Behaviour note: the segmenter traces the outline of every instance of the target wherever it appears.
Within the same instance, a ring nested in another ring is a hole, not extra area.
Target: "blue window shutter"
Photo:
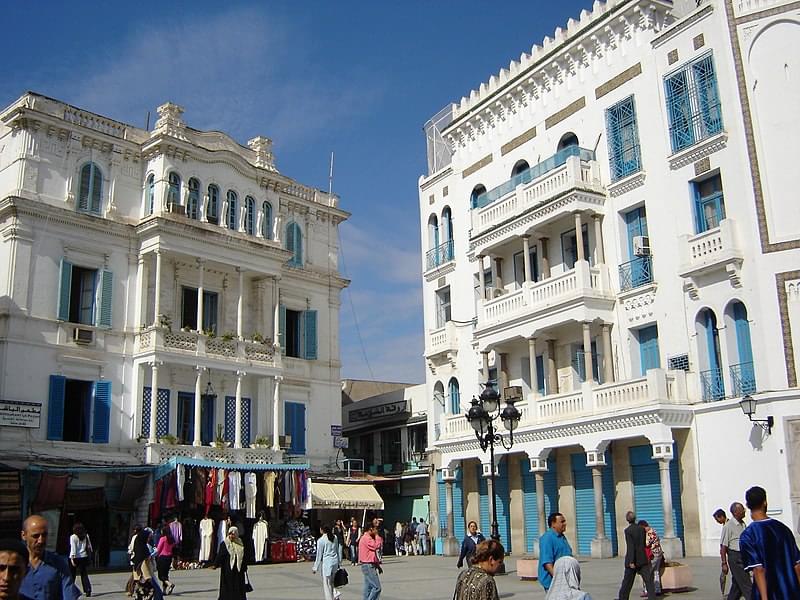
[[[92,441],[95,443],[109,443],[109,436],[111,409],[111,382],[106,380],[102,380],[94,383],[94,408],[92,421],[93,425]]]
[[[304,327],[305,331],[304,340],[304,358],[308,360],[315,360],[318,358],[317,345],[317,310],[308,310],[304,312]]]
[[[287,226],[286,237],[286,248],[291,251],[293,255],[289,262],[294,266],[303,266],[302,233],[300,227],[297,223],[293,222]]]
[[[142,437],[149,437],[150,429],[150,413],[152,405],[151,398],[152,400],[152,392],[150,387],[143,387],[142,404],[142,414],[141,433]]]
[[[226,396],[225,399],[224,428],[224,439],[232,444],[235,437],[235,396]]]
[[[454,378],[449,381],[448,388],[448,394],[450,398],[450,414],[460,414],[460,393],[458,381]]]
[[[641,375],[645,376],[648,369],[660,368],[660,362],[658,338],[658,330],[656,324],[655,325],[639,329],[638,334],[640,353]]]
[[[689,89],[689,78],[686,71],[682,70],[665,80],[667,111],[670,127],[670,132],[672,151],[676,152],[695,143],[691,119],[692,112]]]
[[[537,389],[540,395],[545,395],[545,380],[544,355],[537,355],[535,359],[536,361],[537,375],[537,379],[536,383]]]
[[[241,434],[241,438],[243,446],[249,446],[251,439],[251,399],[242,397],[242,413]]]
[[[99,309],[96,313],[96,325],[99,327],[110,328],[112,325],[112,308],[113,286],[113,273],[110,271],[100,271],[100,302]]]
[[[170,400],[170,389],[159,388],[158,393],[157,418],[157,436],[163,436],[169,433]]]
[[[64,409],[66,377],[58,375],[51,375],[49,386],[48,414],[47,435],[47,439],[59,441],[63,439],[63,431]]]
[[[201,442],[207,444],[213,441],[215,436],[214,428],[215,410],[215,404],[216,396],[210,396],[204,395],[202,400],[201,419]]]
[[[194,394],[187,392],[178,392],[177,417],[178,430],[177,433],[178,437],[181,437],[182,423],[187,422],[188,426],[186,439],[183,440],[183,443],[191,443],[194,438]]]
[[[278,341],[282,351],[285,351],[286,329],[286,307],[283,305],[279,305],[279,324]]]
[[[694,74],[695,84],[697,89],[698,103],[704,129],[704,136],[714,135],[722,130],[722,116],[713,60],[713,56],[709,55],[694,63],[692,67]]]
[[[102,173],[93,163],[91,166],[91,213],[100,214],[102,201]]]
[[[290,451],[293,454],[305,454],[306,450],[305,431],[305,405],[301,403],[290,402],[286,402],[284,406],[285,413],[284,424],[285,432],[292,437]]]
[[[716,320],[712,312],[708,309],[706,309],[705,316],[705,322],[707,346],[709,369],[715,370],[720,368],[719,362],[716,350]]]
[[[72,270],[72,264],[62,258],[60,266],[60,283],[58,300],[57,319],[64,321],[69,321],[69,314],[71,290]]]
[[[78,207],[80,211],[89,211],[90,194],[92,179],[92,166],[90,162],[82,167],[80,175]]]
[[[753,360],[750,332],[746,309],[742,303],[738,302],[733,306],[733,313],[735,321],[735,326],[739,363],[751,363]]]

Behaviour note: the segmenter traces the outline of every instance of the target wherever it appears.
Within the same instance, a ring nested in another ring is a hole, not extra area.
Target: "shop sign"
[[[0,426],[35,428],[40,428],[41,407],[41,403],[22,402],[18,401],[0,400]]]
[[[331,430],[331,436],[334,437],[341,437],[342,435],[342,426],[340,425],[332,425],[330,426]]]
[[[349,448],[349,438],[345,437],[337,436],[333,438],[333,444],[334,448],[346,449]]]
[[[407,413],[407,400],[400,400],[402,401],[393,402],[365,408],[351,410],[349,414],[349,422],[355,422],[388,417],[402,415]]]

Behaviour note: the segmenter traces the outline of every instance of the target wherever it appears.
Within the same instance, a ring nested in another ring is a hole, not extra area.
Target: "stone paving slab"
[[[435,556],[413,557],[390,557],[385,558],[381,600],[451,600],[457,571],[455,558]],[[248,595],[248,600],[315,600],[323,598],[320,577],[311,573],[312,562],[250,566],[249,573],[255,591]],[[622,558],[601,560],[580,559],[583,579],[583,589],[591,594],[594,600],[612,600],[616,597],[623,570]],[[668,594],[664,597],[676,600],[719,600],[719,558],[689,558],[682,561],[691,566],[694,578],[694,589],[688,592]],[[219,572],[209,569],[172,571],[172,581],[177,585],[170,598],[181,599],[216,600],[218,590]],[[544,599],[544,593],[537,581],[521,581],[516,575],[515,557],[506,557],[508,575],[496,577],[500,599]],[[92,573],[93,597],[109,600],[127,600],[124,589],[128,573]],[[341,600],[360,600],[363,580],[358,567],[350,567],[348,562],[346,567],[350,576],[350,584],[343,589]],[[640,585],[637,581],[631,600],[639,599]]]

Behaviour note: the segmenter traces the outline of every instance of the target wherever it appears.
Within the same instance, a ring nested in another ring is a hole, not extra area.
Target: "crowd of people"
[[[766,491],[757,485],[746,491],[745,500],[752,522],[745,524],[745,505],[734,501],[729,508],[732,519],[720,508],[712,515],[722,527],[720,542],[720,590],[724,597],[729,574],[731,578],[727,600],[782,600],[800,597],[800,554],[793,533],[786,525],[768,516]],[[82,595],[75,582],[79,576],[84,596],[93,595],[87,569],[94,552],[90,537],[82,523],[76,523],[69,540],[69,559],[47,550],[48,524],[42,515],[30,515],[23,524],[20,540],[0,539],[0,598],[7,600],[76,600]],[[337,600],[347,577],[342,565],[345,560],[360,567],[364,579],[363,600],[380,599],[385,529],[379,517],[360,527],[354,517],[347,527],[340,519],[331,525],[322,524],[316,546],[316,560],[311,570],[321,575],[324,600]],[[168,528],[162,529],[156,543],[153,529],[136,527],[129,548],[132,569],[127,594],[137,600],[160,600],[175,589],[169,578],[175,541]],[[581,588],[581,570],[565,534],[568,524],[563,514],[556,512],[548,516],[548,529],[539,539],[539,582],[546,592],[545,600],[592,600]],[[456,566],[461,570],[455,583],[454,600],[499,600],[494,575],[503,568],[505,550],[499,540],[485,540],[475,521],[469,521]],[[637,577],[642,579],[643,595],[650,599],[662,594],[660,575],[665,567],[665,557],[657,531],[629,510],[626,514],[624,569],[618,600],[628,600]],[[220,570],[218,600],[244,600],[253,589],[248,578],[244,547],[237,527],[231,525],[219,546],[213,568]],[[422,518],[406,524],[396,522],[394,536],[403,542],[394,546],[398,555],[426,554],[429,550],[427,525]]]

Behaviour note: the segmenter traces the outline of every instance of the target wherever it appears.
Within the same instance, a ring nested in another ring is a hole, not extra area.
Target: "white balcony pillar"
[[[276,349],[279,349],[280,331],[279,332],[280,325],[280,305],[279,276],[274,276],[273,297],[273,344]]]
[[[272,428],[273,438],[272,450],[278,452],[281,450],[279,441],[280,429],[280,423],[279,419],[280,411],[280,384],[283,378],[282,376],[275,376],[274,379],[273,404],[273,424]]]
[[[546,279],[551,277],[550,263],[548,251],[548,245],[549,239],[546,237],[539,238],[539,242],[541,250],[540,256],[541,266],[541,270],[542,278]]]
[[[135,318],[135,326],[138,331],[146,325],[147,302],[146,302],[148,282],[148,267],[147,260],[145,255],[139,255],[138,260],[137,268]]]
[[[595,245],[596,256],[595,260],[597,265],[605,264],[605,260],[603,240],[602,234],[601,219],[600,215],[593,213],[592,217],[594,225]]]
[[[243,337],[243,312],[244,290],[244,271],[239,267],[235,267],[238,274],[238,288],[237,311],[237,337],[242,340]]]
[[[194,413],[193,417],[194,425],[193,439],[192,444],[194,447],[198,447],[202,446],[202,439],[201,432],[202,422],[201,418],[202,404],[202,376],[206,368],[197,365],[196,370],[195,392],[194,399]]]
[[[526,536],[533,538],[533,554],[535,558],[539,558],[539,545],[538,540],[547,530],[547,515],[545,509],[545,499],[544,478],[547,471],[547,458],[529,458],[530,468],[534,475],[537,507],[536,512],[537,531],[536,535],[531,535],[526,532]]]
[[[661,539],[666,560],[675,559],[683,556],[682,545],[680,539],[676,537],[674,528],[671,481],[670,474],[670,463],[673,457],[673,442],[652,443],[653,459],[657,461],[659,469],[664,529]]]
[[[482,382],[485,383],[488,381],[489,375],[489,363],[488,352],[481,352],[482,368]]]
[[[614,381],[614,375],[612,351],[611,338],[610,330],[612,325],[605,323],[601,325],[602,337],[603,361],[603,379],[604,383],[610,383]]]
[[[478,274],[480,286],[480,297],[481,301],[486,301],[486,292],[485,279],[483,255],[478,255],[477,259],[479,272]]]
[[[592,558],[610,558],[613,554],[613,549],[611,541],[605,534],[604,527],[603,499],[602,482],[602,469],[605,464],[604,457],[602,461],[591,466],[592,472],[595,518],[595,536],[591,542],[591,554]],[[602,455],[592,452],[586,454],[589,455],[596,455],[599,459]]]
[[[587,259],[584,253],[583,238],[581,212],[574,212],[575,224],[576,239],[577,249],[577,261],[583,261]]]
[[[503,259],[499,257],[491,257],[492,270],[493,278],[493,286],[498,290],[503,288],[502,269],[502,263]]]
[[[531,393],[534,398],[539,397],[538,382],[538,374],[535,349],[536,339],[532,337],[528,339],[529,358],[530,378]]]
[[[444,556],[457,556],[460,550],[459,542],[454,535],[455,518],[453,506],[454,506],[453,497],[453,485],[454,477],[452,472],[448,469],[443,469],[443,478],[445,485],[445,504],[447,528],[447,535],[444,539]]]
[[[546,394],[558,394],[558,380],[556,368],[556,351],[555,340],[549,339],[547,342],[547,366],[546,370],[547,378],[547,385]]]
[[[234,445],[235,448],[242,448],[242,438],[241,434],[242,424],[242,383],[243,379],[246,375],[246,373],[242,371],[236,371],[236,378],[235,405],[235,422]]]
[[[584,359],[585,381],[588,383],[594,383],[593,368],[593,362],[591,350],[591,332],[590,328],[591,324],[587,322],[582,323],[583,331],[583,341]]]
[[[150,363],[151,369],[151,395],[149,427],[149,443],[156,443],[158,438],[157,433],[158,394],[158,376],[160,361],[154,361]]]
[[[197,258],[198,270],[198,278],[197,301],[196,329],[199,333],[203,331],[203,321],[204,299],[204,266],[205,260]]]
[[[530,261],[530,235],[522,235],[523,249],[524,277],[524,281],[526,284],[531,282],[531,277],[532,271]]]
[[[155,249],[156,261],[155,275],[154,298],[154,316],[155,324],[160,324],[160,315],[161,308],[160,304],[161,286],[162,255],[160,249]]]

